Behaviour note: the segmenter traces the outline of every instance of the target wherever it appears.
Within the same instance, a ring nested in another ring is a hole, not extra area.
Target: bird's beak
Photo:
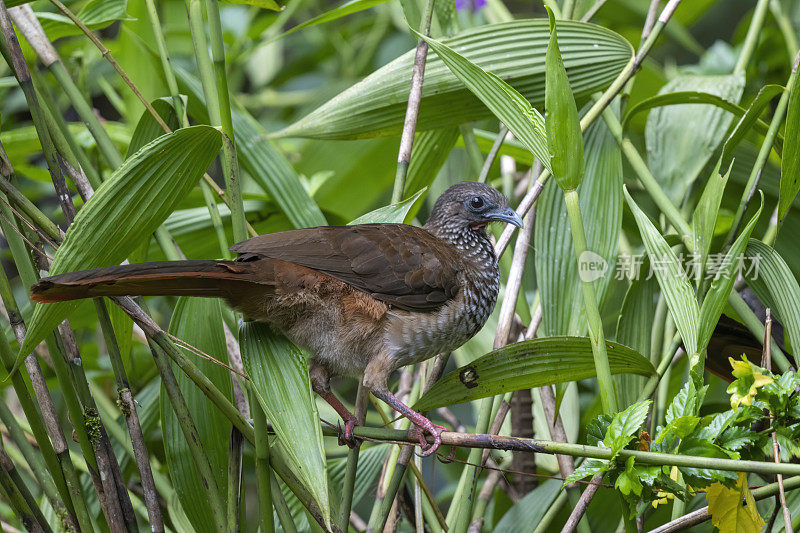
[[[500,208],[487,214],[487,218],[497,221],[502,221],[513,225],[519,228],[523,228],[523,220],[512,208],[508,207],[509,208]]]

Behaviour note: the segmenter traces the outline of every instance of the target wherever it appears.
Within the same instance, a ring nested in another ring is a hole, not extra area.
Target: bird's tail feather
[[[113,266],[73,272],[43,278],[32,287],[32,300],[39,302],[55,302],[103,296],[150,296],[159,295],[225,297],[231,287],[243,282],[249,283],[262,281],[254,278],[248,264],[229,261],[214,261],[208,260],[190,261],[167,261]]]

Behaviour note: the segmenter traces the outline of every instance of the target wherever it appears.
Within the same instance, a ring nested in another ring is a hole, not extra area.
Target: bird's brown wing
[[[440,307],[456,295],[459,289],[458,273],[462,263],[456,250],[450,245],[423,229],[403,224],[364,224],[349,226],[330,226],[292,230],[259,236],[234,245],[230,249],[239,254],[238,261],[251,261],[266,257],[278,259],[311,268],[340,280],[390,305],[407,310],[429,311]]]

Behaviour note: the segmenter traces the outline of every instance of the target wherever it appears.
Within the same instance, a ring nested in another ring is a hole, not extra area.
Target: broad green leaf
[[[712,105],[680,104],[652,109],[648,117],[645,133],[649,167],[671,201],[676,204],[680,204],[688,188],[696,178],[721,142],[733,117],[731,113]],[[744,88],[744,74],[720,76],[681,75],[673,79],[661,89],[660,94],[689,90],[710,93],[737,104]]]
[[[732,154],[737,145],[750,133],[751,129],[754,129],[762,135],[766,135],[769,126],[758,118],[774,97],[783,92],[784,88],[783,86],[771,84],[762,87],[755,98],[751,103],[746,112],[737,123],[726,140],[723,146],[722,160],[726,162]],[[779,132],[775,137],[773,146],[780,154],[782,151],[783,137]]]
[[[135,153],[143,146],[159,136],[163,135],[164,130],[151,114],[146,109],[142,114],[134,130],[126,154],[131,155]],[[152,101],[151,104],[156,111],[173,131],[179,128],[179,118],[177,115],[172,97],[163,97]]]
[[[780,189],[778,215],[779,220],[783,218],[800,190],[800,90],[795,82],[790,95],[786,118],[785,134],[786,146],[782,153]]]
[[[270,195],[275,203],[286,215],[296,228],[310,227],[328,224],[324,216],[316,203],[302,185],[299,176],[286,159],[272,144],[267,138],[267,134],[254,118],[246,111],[234,109],[232,115],[238,159],[242,167],[259,186]],[[189,95],[189,113],[198,121],[209,121],[202,88],[199,80],[186,70],[175,65],[175,72],[182,90]]]
[[[181,505],[196,531],[207,530],[215,521],[209,509],[207,491],[198,472],[175,413],[163,388],[160,403],[164,449],[170,476]],[[203,450],[208,458],[219,490],[224,498],[227,476],[227,466],[231,423],[213,404],[185,373],[172,363],[179,386],[199,435]],[[169,329],[170,333],[215,359],[227,362],[227,349],[223,327],[221,302],[217,299],[199,298],[180,298],[173,312]],[[181,348],[206,376],[232,401],[233,397],[231,375],[227,369],[185,348]]]
[[[285,457],[294,475],[306,488],[318,506],[326,522],[330,523],[330,513],[325,456],[319,417],[310,384],[306,355],[284,337],[275,333],[265,324],[249,322],[242,325],[239,332],[243,363],[252,389],[285,451]]]
[[[361,216],[349,223],[350,225],[372,223],[408,223],[410,218],[413,217],[412,208],[416,207],[418,203],[427,189],[427,187],[415,194],[411,197],[398,203],[382,207]]]
[[[428,188],[438,174],[460,136],[458,127],[449,127],[421,132],[416,134],[413,146],[413,150],[407,175],[404,197],[408,197],[423,189]],[[416,209],[411,211],[416,214]]]
[[[702,274],[702,270],[705,265],[713,236],[720,205],[730,172],[730,167],[724,176],[720,174],[720,166],[722,159],[721,157],[708,180],[692,216],[692,224],[693,238],[695,245],[695,252],[699,257],[699,267],[695,273],[698,284]]]
[[[519,531],[522,524],[532,530],[540,521],[560,492],[561,484],[557,479],[549,479],[542,483],[509,508],[492,531],[496,533],[515,533]]]
[[[697,353],[699,310],[695,295],[684,271],[674,252],[650,220],[638,206],[625,188],[624,192],[628,205],[633,213],[657,280],[667,302],[667,306],[685,345],[687,354],[691,356]]]
[[[550,155],[548,151],[544,119],[520,93],[496,75],[483,69],[441,42],[413,31],[419,38],[424,39],[448,68],[528,149],[546,168],[550,169]]]
[[[337,7],[319,15],[297,25],[268,41],[273,42],[295,32],[308,27],[332,21],[354,13],[368,9],[387,1],[388,0],[352,0]]]
[[[337,139],[349,139],[376,136],[397,135],[401,132],[408,100],[409,80],[414,54],[412,50],[367,77],[282,131],[280,135]],[[442,39],[441,43],[482,69],[489,70],[508,83],[534,106],[542,106],[544,102],[545,55],[549,32],[547,21],[543,19],[530,19],[490,25],[464,30],[454,37]],[[591,24],[564,21],[559,23],[558,36],[564,62],[576,100],[585,99],[598,90],[604,90],[632,58],[632,48],[626,40],[614,32]],[[436,54],[428,54],[417,131],[452,126],[489,117],[491,113],[447,67]]]
[[[744,277],[749,285],[785,328],[797,363],[800,363],[798,355],[800,344],[800,287],[796,278],[785,261],[777,251],[756,239],[750,239],[747,246],[746,256],[751,263],[751,268],[744,271]]]
[[[353,506],[359,503],[373,488],[373,484],[382,466],[391,445],[389,444],[378,444],[361,450],[358,459],[358,469],[353,494]],[[327,460],[327,469],[330,482],[332,487],[341,487],[343,485],[347,460],[345,458]]]
[[[682,104],[709,104],[731,113],[740,119],[729,141],[732,147],[741,140],[740,136],[752,128],[761,135],[766,135],[769,126],[759,116],[771,99],[784,89],[778,85],[765,85],[760,91],[757,97],[746,110],[740,106],[715,94],[695,91],[682,91],[660,94],[646,99],[631,107],[625,116],[622,123],[624,131],[628,128],[633,117],[640,113],[654,108]],[[782,136],[776,136],[780,138],[782,144]]]
[[[517,390],[591,378],[596,375],[590,340],[584,337],[565,337],[546,337],[523,341],[493,351],[450,373],[436,383],[414,406],[414,410],[425,411],[438,407],[464,402]],[[647,376],[652,375],[655,371],[651,363],[640,354],[623,345],[607,341],[608,355],[612,374],[631,373]]]
[[[706,495],[708,506],[708,510],[713,525],[723,532],[748,533],[759,533],[765,525],[763,518],[759,515],[754,498],[748,487],[746,473],[739,473],[735,488],[729,488],[718,481],[707,488]]]
[[[531,155],[524,145],[516,140],[512,139],[507,136],[500,148],[498,156],[506,155],[513,158],[518,164],[527,165],[531,165]],[[478,145],[483,153],[488,153],[493,145],[497,135],[497,132],[491,132],[479,129],[473,129],[477,139]],[[459,137],[456,143],[456,147],[464,148],[463,139]]]
[[[657,281],[653,278],[647,279],[645,275],[632,280],[624,299],[618,320],[615,340],[634,349],[652,361],[650,352],[652,327],[655,319],[655,312],[656,308],[655,299],[658,289]],[[623,406],[633,403],[636,399],[645,382],[645,378],[640,376],[628,374],[615,375],[616,388]]]
[[[221,133],[210,126],[193,126],[158,138],[127,159],[101,186],[79,212],[56,253],[50,271],[51,275],[120,263],[167,218],[181,199],[194,187],[214,159],[221,146]],[[77,301],[49,304],[40,304],[35,307],[17,363],[77,306]]]
[[[91,0],[75,13],[77,18],[89,28],[93,30],[105,28],[118,20],[126,18],[127,0]],[[57,13],[44,11],[35,13],[50,41],[72,35],[81,35],[82,31],[67,16]]]
[[[554,15],[547,7],[550,27],[550,35],[546,55],[545,107],[546,111],[545,126],[547,143],[553,175],[560,188],[565,191],[576,189],[581,182],[584,172],[584,167],[582,135],[577,109],[558,45],[556,23]]]
[[[545,336],[560,335],[584,335],[588,328],[570,228],[563,194],[555,183],[548,183],[538,202],[534,240],[537,252],[534,258],[543,314],[540,332]],[[595,121],[584,135],[586,173],[578,191],[587,239],[587,246],[598,262],[605,265],[595,281],[598,301],[602,304],[609,282],[613,276],[618,250],[618,237],[622,222],[622,161],[619,146],[603,121]]]
[[[748,241],[763,208],[763,193],[759,208],[739,235],[724,257],[715,274],[715,278],[704,298],[700,309],[699,322],[698,350],[704,351],[717,324],[730,294],[744,258],[743,255],[747,246]]]

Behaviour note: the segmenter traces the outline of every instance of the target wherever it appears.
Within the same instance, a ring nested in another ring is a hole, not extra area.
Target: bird
[[[330,378],[338,376],[358,378],[369,391],[415,424],[423,456],[433,454],[441,443],[441,433],[446,430],[410,408],[389,391],[388,378],[396,369],[460,347],[481,329],[495,306],[500,285],[497,258],[486,227],[491,222],[504,222],[522,228],[523,221],[500,192],[483,182],[463,181],[448,188],[436,201],[424,226],[389,223],[325,226],[290,230],[257,236],[229,247],[238,256],[233,260],[187,260],[118,265],[66,273],[44,278],[32,287],[32,299],[37,302],[54,302],[105,296],[142,296],[161,295],[219,297],[251,320],[264,322],[310,353],[309,373],[312,389],[333,407],[345,423],[342,440],[352,444],[357,419],[330,390]]]

